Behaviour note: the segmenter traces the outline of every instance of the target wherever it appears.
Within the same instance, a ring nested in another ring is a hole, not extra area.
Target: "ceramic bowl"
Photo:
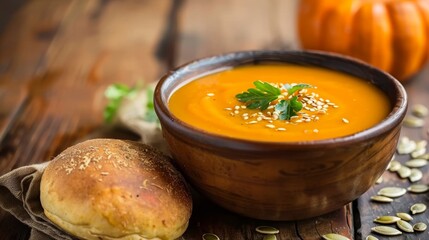
[[[360,61],[337,55],[319,52],[297,51],[251,51],[226,54],[193,61],[167,73],[159,82],[156,88],[154,99],[155,109],[161,124],[164,137],[179,168],[196,189],[218,205],[242,215],[263,220],[297,220],[321,215],[340,208],[356,199],[371,187],[385,170],[394,153],[400,133],[401,123],[406,113],[407,103],[406,92],[400,83],[391,76]],[[169,97],[186,82],[214,71],[247,64],[259,64],[266,62],[285,63],[325,68],[359,77],[376,85],[388,96],[392,107],[389,115],[374,127],[348,136],[322,140],[298,142],[262,142],[230,138],[205,132],[183,122],[170,112],[168,106]]]

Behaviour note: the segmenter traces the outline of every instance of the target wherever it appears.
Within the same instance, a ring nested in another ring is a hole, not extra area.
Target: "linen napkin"
[[[40,200],[40,182],[43,171],[49,162],[44,163],[21,167],[11,171],[0,177],[0,207],[9,212],[20,221],[31,228],[30,240],[48,240],[52,239],[59,240],[71,240],[75,239],[58,228],[44,215]],[[140,135],[142,142],[157,148],[168,155],[167,147],[162,136],[160,124],[157,122],[147,120],[146,115],[147,111],[154,111],[148,107],[148,102],[152,100],[146,88],[138,93],[132,98],[124,98],[118,110],[117,117],[115,123],[122,125]],[[153,89],[153,85],[148,87]]]
[[[31,228],[30,240],[46,240],[50,239],[61,240],[72,240],[73,238],[61,231],[47,219],[43,212],[43,209],[40,202],[40,182],[43,171],[49,162],[44,163],[21,167],[14,170],[0,177],[0,207],[9,212],[19,220]]]

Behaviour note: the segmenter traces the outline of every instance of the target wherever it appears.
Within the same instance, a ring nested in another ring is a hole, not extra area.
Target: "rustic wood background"
[[[132,85],[139,81],[154,82],[166,71],[193,59],[231,51],[265,49],[298,49],[295,31],[295,12],[297,1],[219,0],[215,1],[181,0],[143,0],[139,1],[81,0],[1,0],[0,5],[0,175],[18,167],[49,160],[70,145],[88,138],[103,137],[138,139],[132,132],[103,124],[102,110],[106,102],[102,93],[110,83],[121,83]],[[371,189],[358,200],[332,213],[312,219],[294,222],[267,222],[244,218],[215,206],[195,192],[195,208],[190,225],[183,239],[200,239],[203,233],[212,232],[224,239],[263,239],[254,229],[259,225],[277,226],[281,231],[277,239],[320,239],[322,234],[336,232],[355,239],[364,239],[374,225],[371,221],[378,215],[393,214],[398,211],[406,211],[412,203],[423,202],[429,205],[429,194],[408,194],[389,204],[376,204],[369,201],[369,197],[373,195],[383,186],[408,186],[409,182],[387,172],[384,176],[385,182]],[[416,103],[422,103],[429,107],[429,68],[426,68],[406,86],[410,99],[410,106]],[[0,210],[0,239],[28,239],[29,229],[6,212]],[[428,139],[428,123],[424,128],[403,130],[403,134],[413,139]],[[388,238],[377,236],[381,239],[429,239],[429,230],[423,233]],[[428,212],[416,216],[414,222],[421,221],[429,224]],[[421,182],[429,184],[429,166],[422,169],[427,173]],[[406,157],[401,155],[400,160],[404,161]]]

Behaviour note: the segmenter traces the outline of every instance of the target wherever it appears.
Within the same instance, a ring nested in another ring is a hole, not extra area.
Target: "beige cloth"
[[[59,229],[48,220],[44,214],[40,201],[40,182],[43,171],[49,162],[23,167],[14,170],[0,177],[0,207],[9,212],[19,220],[31,228],[30,240],[47,240],[51,239],[62,240],[69,240],[74,239]],[[128,99],[124,99],[119,109],[116,124],[121,124],[140,135],[143,142],[156,148],[167,154],[169,154],[161,132],[160,124],[155,122],[148,122],[144,120],[147,102],[147,91],[143,90],[137,94],[136,98]],[[148,87],[154,87],[154,84]]]
[[[133,98],[125,98],[122,103],[120,108],[118,110],[116,122],[122,125],[134,132],[140,135],[141,141],[147,144],[156,148],[165,154],[169,155],[166,143],[162,136],[161,127],[159,122],[150,122],[144,120],[147,109],[146,106],[148,102],[147,93],[147,89],[143,89]],[[152,84],[145,87],[148,88],[154,89],[156,85]]]
[[[19,220],[31,228],[30,240],[47,240],[51,239],[62,240],[70,240],[74,239],[60,230],[49,221],[44,214],[40,201],[40,182],[43,171],[48,164],[46,161],[45,163],[27,166],[16,169],[0,177],[0,207],[9,212]]]

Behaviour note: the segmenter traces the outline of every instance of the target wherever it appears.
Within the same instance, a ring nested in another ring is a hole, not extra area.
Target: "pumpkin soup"
[[[194,80],[177,89],[169,100],[169,108],[176,117],[190,125],[208,132],[235,138],[275,142],[304,141],[325,139],[350,135],[371,127],[384,119],[390,111],[391,107],[386,95],[371,83],[349,75],[321,68],[290,65],[248,65],[234,68],[204,76]]]

